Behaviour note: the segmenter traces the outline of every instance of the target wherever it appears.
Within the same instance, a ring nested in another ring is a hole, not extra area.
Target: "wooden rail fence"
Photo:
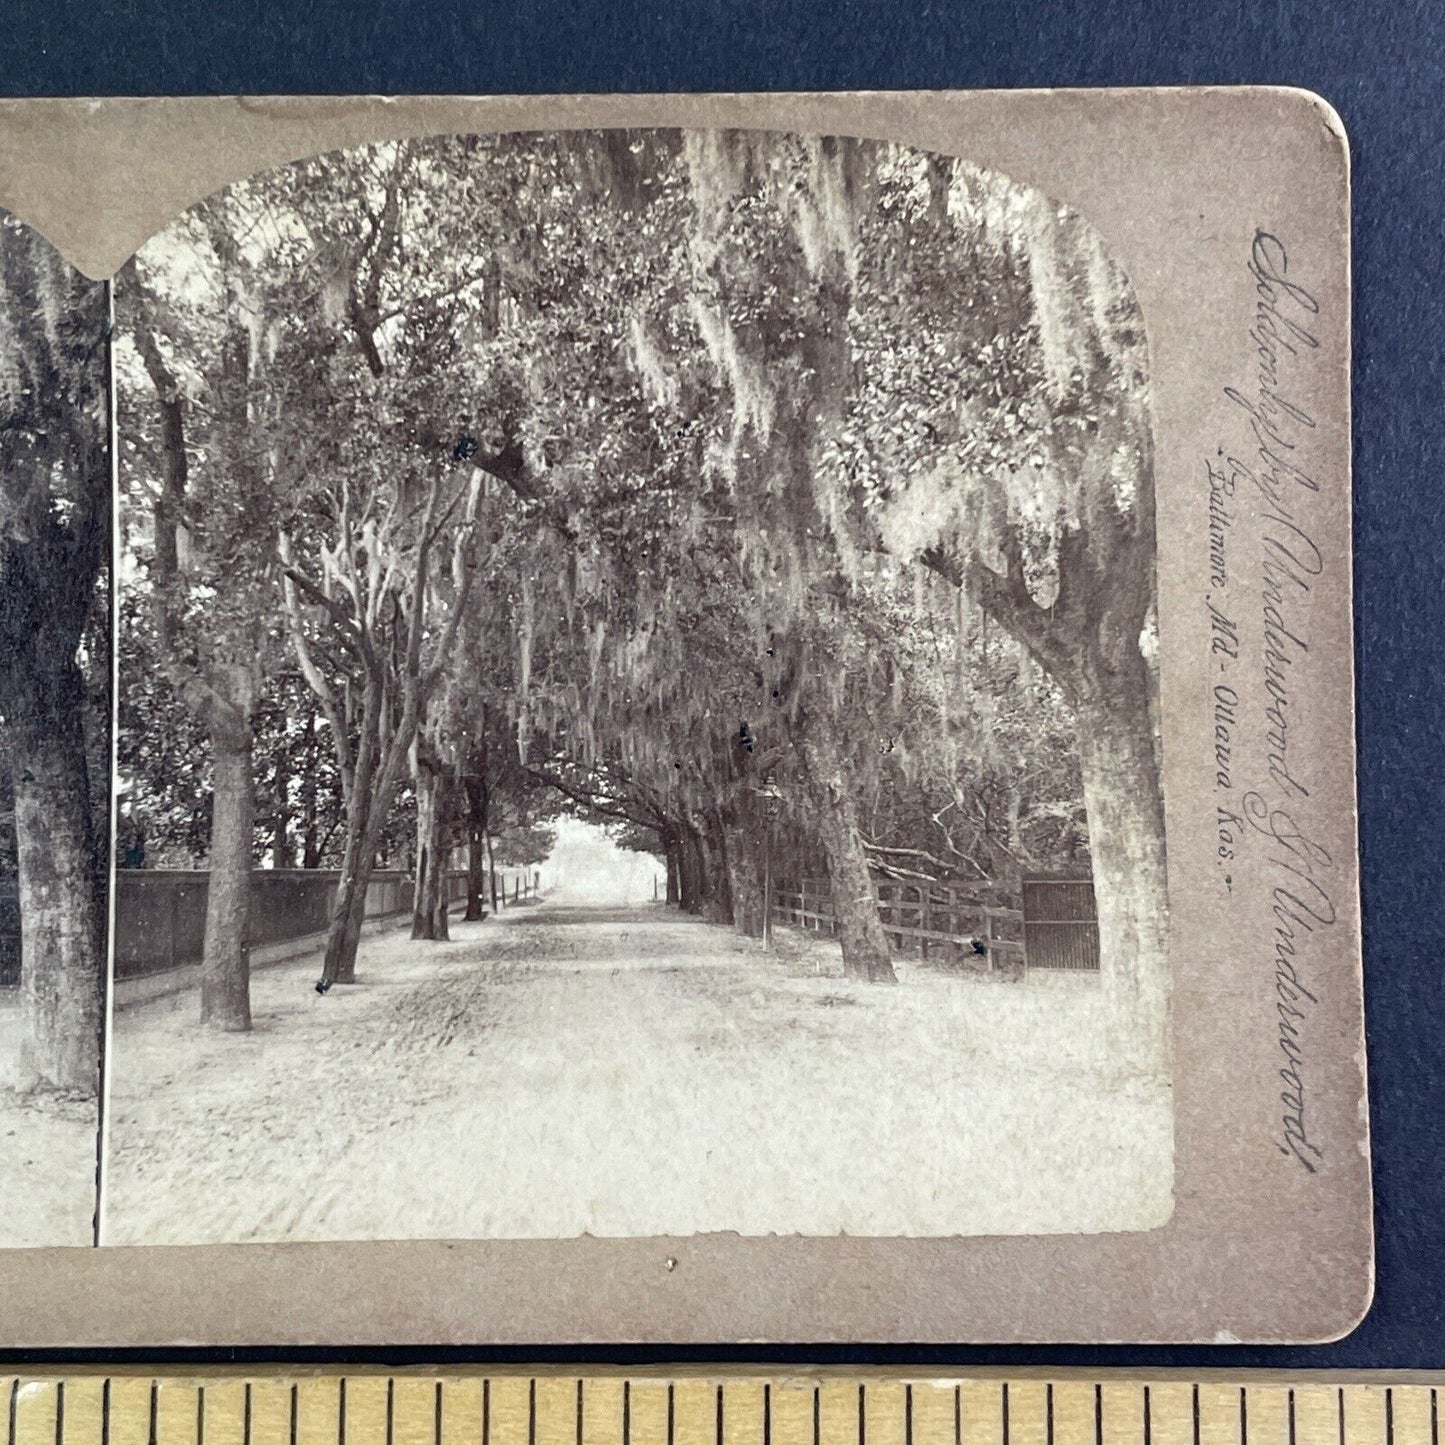
[[[941,884],[926,885],[880,880],[874,883],[885,934],[900,953],[989,969],[1019,968],[1025,964],[1023,911],[991,904],[963,889]],[[779,889],[774,893],[773,914],[776,921],[836,936],[830,885],[826,880],[805,880],[795,890]]]

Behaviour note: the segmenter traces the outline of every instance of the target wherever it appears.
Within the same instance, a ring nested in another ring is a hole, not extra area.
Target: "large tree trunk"
[[[411,937],[415,939],[431,939],[435,937],[433,874],[435,870],[433,852],[436,830],[435,818],[436,806],[435,775],[428,771],[425,775],[419,773],[415,781],[415,859]]]
[[[690,824],[682,824],[678,833],[679,889],[681,906],[684,911],[693,914],[700,914],[703,906],[703,859],[700,839],[696,829]]]
[[[31,695],[14,707],[7,731],[13,770],[20,898],[22,993],[21,1077],[28,1086],[58,1089],[93,1096],[98,1092],[103,1000],[104,921],[103,886],[98,874],[83,731],[84,683],[77,663],[65,660],[51,676],[32,676]]]
[[[218,699],[212,705],[210,728],[213,780],[213,798],[206,916],[201,977],[201,1025],[233,1033],[250,1029],[248,926],[249,922],[254,814],[255,810],[251,723],[245,710]]]
[[[678,905],[681,901],[681,844],[676,828],[669,826],[661,830],[661,834],[666,860],[666,901],[668,905]]]
[[[450,853],[452,778],[435,768],[422,763],[418,768],[416,783],[417,822],[416,837],[417,849],[412,938],[444,941],[449,938],[446,874]]]
[[[1120,1045],[1146,1070],[1168,1066],[1169,976],[1167,944],[1167,882],[1164,816],[1150,703],[1151,682],[1144,659],[1132,648],[1107,671],[1107,696],[1097,693],[1078,704],[1078,738],[1104,983],[1123,1036]]]
[[[321,980],[323,990],[333,984],[354,984],[356,957],[365,916],[366,896],[375,853],[375,830],[370,826],[369,816],[348,827],[341,872],[333,905]]]
[[[467,826],[467,893],[465,921],[481,921],[486,917],[487,873],[486,836],[489,808],[488,788],[484,778],[469,774],[463,781]]]
[[[764,857],[766,823],[758,818],[753,810],[740,803],[729,809],[724,820],[723,835],[734,926],[739,933],[749,937],[762,938],[765,930]]]
[[[384,688],[376,682],[365,709],[348,796],[346,843],[318,992],[325,993],[332,984],[353,984],[356,980],[356,957],[365,916],[367,895],[381,834],[393,801],[398,772],[415,739],[415,717],[405,719],[383,743],[380,724],[388,706]]]
[[[273,812],[271,821],[272,837],[272,864],[274,868],[283,869],[294,867],[295,855],[290,838],[291,811],[289,793],[290,779],[291,745],[284,735],[278,746],[272,780]]]
[[[858,821],[855,789],[843,758],[830,739],[806,741],[802,749],[816,820],[827,863],[835,918],[846,977],[870,982],[896,982],[889,947],[883,928]]]
[[[320,984],[322,992],[331,985],[355,983],[355,960],[365,913],[366,895],[374,862],[379,823],[374,820],[382,804],[373,791],[379,743],[369,725],[368,716],[359,739],[340,876],[332,910]]]
[[[415,813],[415,858],[411,938],[416,939],[435,939],[435,847],[437,835],[438,773],[433,769],[420,762],[414,773]]]
[[[713,815],[700,820],[698,835],[701,859],[702,915],[708,922],[729,926],[733,920],[733,905],[729,879],[727,850],[721,825]]]
[[[489,827],[483,832],[483,841],[487,864],[487,872],[489,892],[492,912],[495,918],[499,913],[497,881],[493,843]]]

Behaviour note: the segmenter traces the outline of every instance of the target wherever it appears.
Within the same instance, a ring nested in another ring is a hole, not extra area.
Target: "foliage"
[[[259,618],[268,648],[279,633],[281,579],[292,588],[292,630],[321,713],[303,704],[291,669],[268,681],[255,713],[262,814],[290,811],[293,849],[299,777],[336,799],[373,676],[404,678],[410,634],[429,682],[411,705],[388,693],[389,726],[412,716],[420,749],[457,778],[486,767],[506,859],[532,862],[547,839],[539,788],[561,793],[575,811],[626,824],[629,843],[660,848],[664,831],[748,809],[771,788],[803,854],[820,799],[806,747],[825,735],[847,782],[876,868],[983,880],[1086,864],[1090,853],[1073,713],[1089,659],[1064,655],[1045,625],[1091,605],[1137,639],[1148,626],[1153,574],[1122,603],[1101,581],[1113,564],[1133,587],[1135,540],[1153,534],[1142,327],[1126,282],[1076,216],[979,168],[894,146],[797,136],[613,132],[431,139],[318,158],[231,188],[145,248],[136,266],[156,333],[195,419],[198,481],[186,514],[199,557],[184,614],[198,655],[219,614]],[[203,751],[151,665],[155,642],[136,599],[123,612],[122,761],[151,828],[195,855],[205,784]],[[155,492],[154,423],[138,419],[127,468],[134,599],[162,585],[147,564],[146,495]],[[218,421],[225,381],[214,368],[241,335],[248,350],[246,394]],[[321,715],[340,751],[324,766],[311,749]],[[417,583],[431,528],[442,529],[433,570]]]

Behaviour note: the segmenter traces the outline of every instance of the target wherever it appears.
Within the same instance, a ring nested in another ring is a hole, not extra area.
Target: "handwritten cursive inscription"
[[[1319,300],[1292,262],[1285,240],[1261,228],[1254,235],[1247,264],[1254,291],[1249,382],[1223,393],[1248,426],[1243,445],[1221,446],[1208,464],[1210,654],[1219,669],[1210,683],[1216,790],[1233,789],[1236,771],[1252,772],[1259,780],[1236,803],[1220,798],[1216,811],[1220,866],[1231,866],[1248,849],[1252,875],[1266,888],[1270,920],[1266,943],[1280,1088],[1275,1145],[1280,1154],[1313,1175],[1327,1157],[1311,1108],[1310,1018],[1321,997],[1312,968],[1312,940],[1337,920],[1330,889],[1332,859],[1310,833],[1309,760],[1298,744],[1313,692],[1302,684],[1310,659],[1311,602],[1326,561],[1311,535],[1312,511],[1322,489],[1308,454],[1318,425],[1303,401],[1322,322]],[[1227,561],[1229,531],[1248,514],[1257,556],[1251,580],[1239,581]],[[1228,598],[1235,585],[1251,594],[1236,605]],[[1221,646],[1222,620],[1228,618],[1230,646]],[[1236,881],[1231,870],[1222,879],[1231,895]],[[1236,665],[1251,677],[1229,680]],[[1236,744],[1236,728],[1253,734]]]

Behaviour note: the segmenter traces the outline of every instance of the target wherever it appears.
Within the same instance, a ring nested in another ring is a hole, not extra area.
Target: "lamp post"
[[[775,823],[784,796],[769,776],[754,790],[762,803],[767,822],[765,835],[763,945],[765,952],[772,948],[773,879],[772,869]]]

